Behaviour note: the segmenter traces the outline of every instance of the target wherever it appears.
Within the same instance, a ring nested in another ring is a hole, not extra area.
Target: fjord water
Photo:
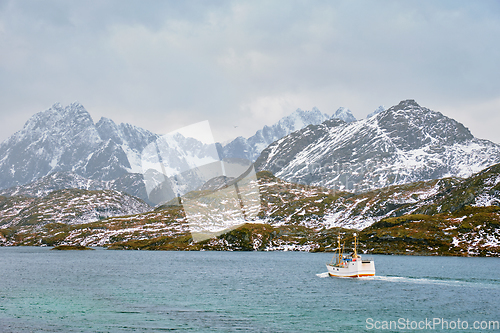
[[[356,279],[327,277],[325,263],[331,260],[330,253],[267,252],[191,252],[113,251],[98,249],[94,251],[52,251],[48,248],[18,247],[14,248],[0,248],[0,332],[148,332],[171,331],[209,332],[359,332],[367,330],[367,318],[380,321],[396,321],[400,318],[416,321],[435,318],[451,321],[468,321],[470,332],[473,321],[500,320],[500,258],[419,257],[413,256],[375,256],[377,277]]]

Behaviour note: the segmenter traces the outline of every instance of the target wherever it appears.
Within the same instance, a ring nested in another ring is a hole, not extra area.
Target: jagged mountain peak
[[[310,110],[302,110],[301,108],[297,108],[293,113],[292,111],[292,115],[295,114],[303,116],[308,115],[314,114],[315,115],[320,115],[322,114],[320,110],[315,106]],[[286,118],[288,117],[283,117]]]
[[[458,143],[463,143],[474,138],[474,137],[464,125],[455,120],[443,115],[441,112],[431,110],[421,106],[415,102],[416,101],[411,99],[402,101],[397,105],[393,106],[385,111],[378,114],[376,117],[378,124],[387,134],[398,147],[405,150],[412,149],[423,145],[430,144],[434,146],[447,145],[452,145]]]
[[[51,107],[50,109],[58,110],[62,110],[63,108],[62,104],[59,102],[55,102]],[[42,110],[41,112],[43,112]]]
[[[337,109],[332,116],[331,119],[340,119],[346,122],[347,123],[355,122],[356,120],[350,109],[343,107],[341,107]]]
[[[397,110],[401,109],[416,108],[421,108],[421,106],[413,99],[408,99],[400,101],[400,103],[392,107],[393,108]]]
[[[44,131],[45,132],[51,133],[55,131],[66,130],[71,130],[78,131],[88,127],[93,127],[94,125],[93,119],[86,109],[79,102],[75,102],[65,107],[64,107],[59,103],[55,103],[48,109],[37,113],[28,119],[23,128],[22,132]]]
[[[322,113],[317,107],[313,107],[312,110],[303,110],[299,108],[297,109],[291,114],[282,118],[274,125],[266,127],[288,127],[289,130],[293,132],[294,131],[302,128],[312,123],[321,122],[329,118],[327,115]]]
[[[0,154],[10,146],[15,146],[16,150],[22,147],[34,149],[37,147],[36,155],[53,154],[62,149],[71,147],[77,151],[82,144],[88,144],[93,145],[98,144],[100,138],[96,130],[92,117],[80,103],[76,102],[64,107],[60,103],[56,103],[50,108],[35,114],[29,118],[22,129],[0,144]],[[19,154],[26,153],[20,149]]]
[[[96,122],[96,126],[102,126],[104,124],[111,124],[116,126],[116,124],[112,119],[105,117],[101,117],[97,123]]]
[[[98,129],[101,135],[104,139],[108,137],[113,134],[127,135],[127,133],[134,132],[140,133],[145,136],[152,136],[156,137],[157,135],[149,131],[131,124],[127,123],[123,123],[123,122],[119,124],[115,123],[111,118],[101,117],[99,121],[95,125]],[[104,133],[106,130],[108,133]],[[115,133],[110,133],[110,131]]]
[[[83,116],[93,121],[92,118],[88,112],[85,108],[80,102],[76,101],[75,101],[66,106],[62,106],[61,103],[57,102],[52,105],[52,107],[47,110],[39,112],[38,114],[42,114],[43,115],[46,111],[50,110],[54,110],[55,111],[62,117],[66,117]]]
[[[367,115],[367,119],[372,117],[386,110],[384,106],[382,105],[380,106],[375,110],[371,113]]]
[[[101,118],[98,122],[97,122],[95,126],[102,140],[107,140],[111,139],[117,143],[118,144],[122,144],[123,140],[120,136],[120,130],[119,128],[114,121],[108,118],[102,117]]]

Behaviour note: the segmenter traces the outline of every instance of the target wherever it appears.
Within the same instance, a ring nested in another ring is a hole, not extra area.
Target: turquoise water
[[[21,247],[16,248],[0,248],[0,332],[151,332],[174,331],[203,332],[361,332],[367,330],[367,318],[377,321],[396,321],[400,318],[416,321],[438,318],[450,321],[467,320],[470,329],[474,321],[500,320],[500,258],[411,257],[407,256],[375,256],[377,277],[356,279],[327,277],[325,264],[332,255],[323,253],[270,252],[165,252],[143,251],[51,251],[47,248]],[[440,326],[431,331],[442,331]],[[460,332],[478,332],[471,329]]]

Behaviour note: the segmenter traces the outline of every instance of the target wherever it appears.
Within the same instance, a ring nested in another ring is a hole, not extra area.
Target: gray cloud
[[[122,122],[129,122],[158,133],[163,133],[207,118],[214,129],[216,139],[223,141],[239,135],[249,136],[265,124],[270,124],[297,108],[310,109],[314,106],[330,114],[340,106],[349,107],[359,119],[380,105],[391,106],[406,98],[414,98],[422,105],[440,111],[464,123],[477,136],[500,142],[500,133],[497,129],[500,105],[500,4],[496,1],[334,1],[79,1],[2,1],[0,5],[0,141],[12,134],[34,113],[50,107],[56,101],[67,104],[78,99],[97,120],[103,116]]]

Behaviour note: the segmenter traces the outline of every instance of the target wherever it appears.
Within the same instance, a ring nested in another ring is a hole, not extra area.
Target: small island
[[[95,250],[89,247],[78,245],[59,245],[54,247],[50,250]]]

